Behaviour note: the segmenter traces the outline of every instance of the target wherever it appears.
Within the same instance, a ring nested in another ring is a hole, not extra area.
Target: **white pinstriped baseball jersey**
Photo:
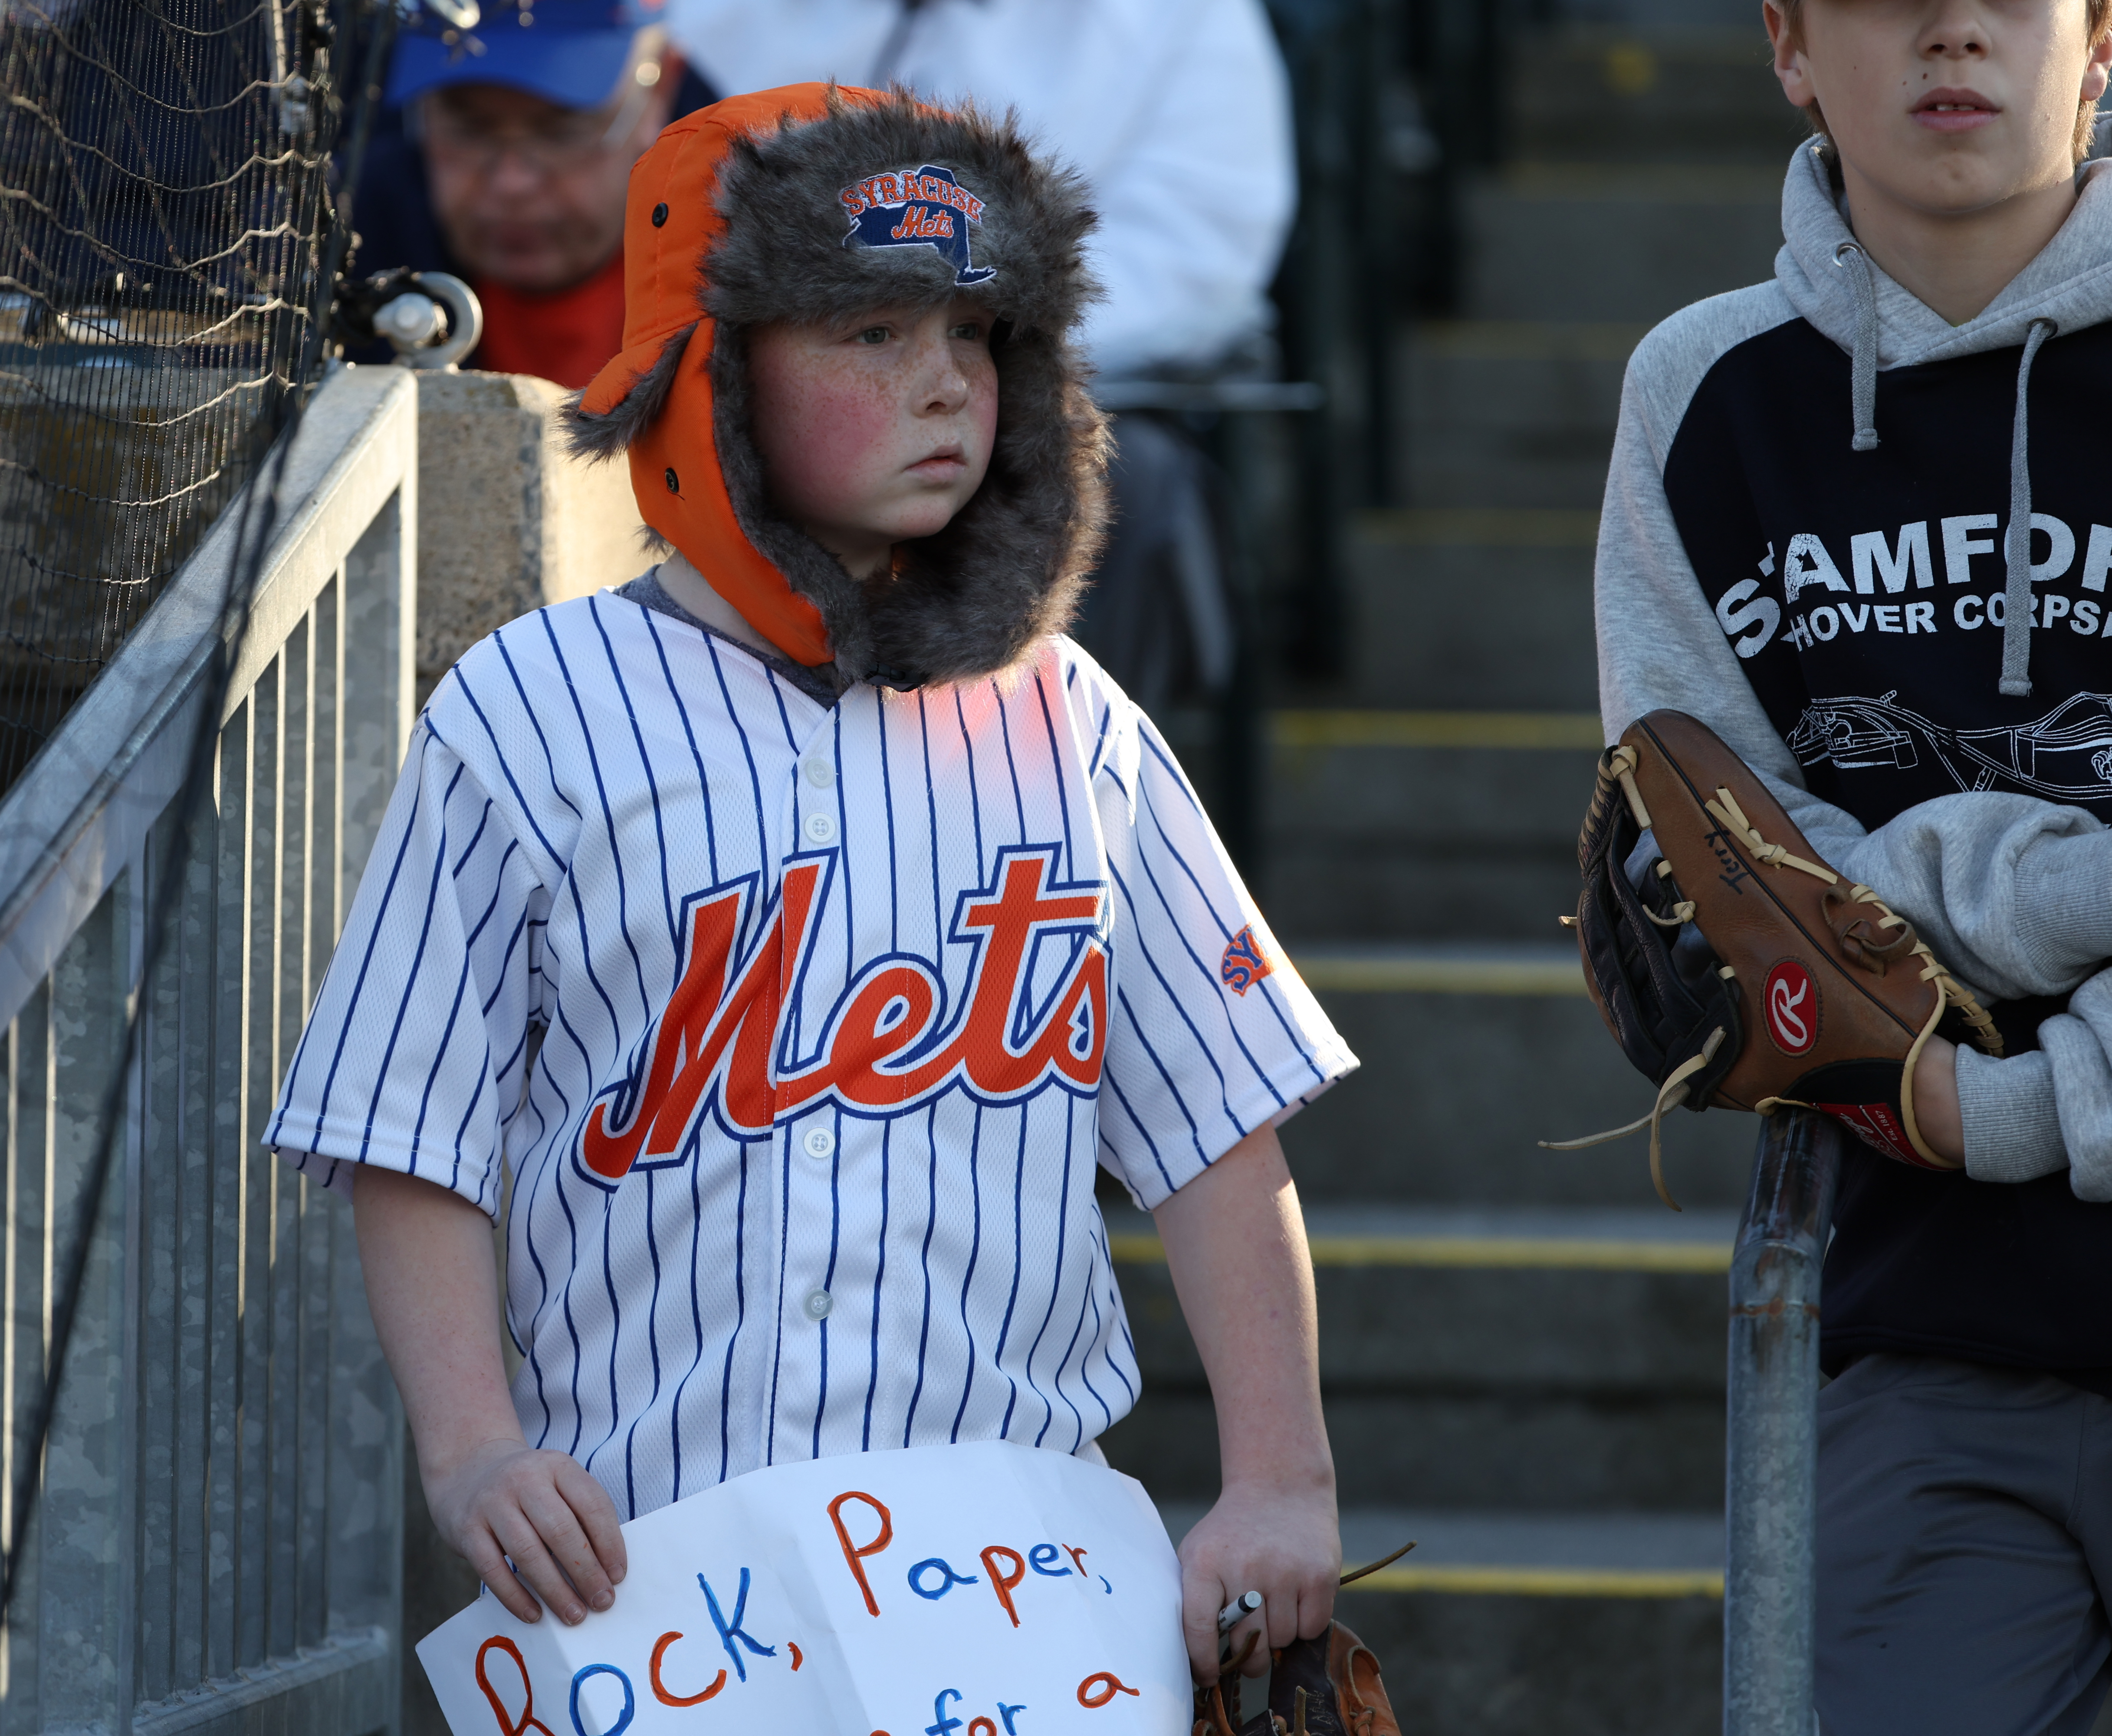
[[[529,1440],[577,1455],[630,1516],[776,1460],[996,1437],[1072,1451],[1130,1409],[1139,1378],[1092,1186],[1096,1159],[1154,1206],[1256,1128],[1281,1118],[1356,1064],[1268,933],[1154,727],[1076,645],[1049,640],[1014,682],[895,695],[860,685],[824,707],[731,642],[607,592],[512,622],[467,654],[430,704],[266,1137],[311,1174],[342,1186],[347,1162],[375,1163],[437,1182],[494,1212],[511,1162],[508,1320],[526,1359],[513,1392]],[[533,1025],[548,1027],[523,1094],[522,1068]]]

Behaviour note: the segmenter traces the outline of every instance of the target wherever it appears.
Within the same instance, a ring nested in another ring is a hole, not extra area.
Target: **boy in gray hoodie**
[[[1691,306],[1650,334],[1630,363],[1597,557],[1601,705],[1609,741],[1652,709],[1673,707],[1705,720],[1763,777],[1828,861],[1906,914],[1954,972],[1994,1002],[2009,1059],[1932,1041],[1915,1082],[1916,1119],[1957,1173],[1916,1171],[1858,1147],[1844,1169],[1826,1276],[1820,1460],[1819,1712],[1826,1731],[2083,1732],[2092,1726],[2112,1674],[2112,476],[2103,420],[2112,401],[2112,175],[2084,157],[2112,51],[2112,0],[1766,0],[1777,76],[1819,134],[1791,162],[1775,280]]]

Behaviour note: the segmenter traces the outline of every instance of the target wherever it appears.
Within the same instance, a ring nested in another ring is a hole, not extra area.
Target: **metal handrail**
[[[1820,1282],[1844,1136],[1837,1123],[1814,1111],[1782,1109],[1764,1120],[1746,1205],[1735,1246],[1730,1277],[1723,1724],[1726,1736],[1813,1736],[1815,1635],[1814,1552]]]
[[[0,1633],[0,1730],[203,1732],[269,1725],[323,1736],[362,1736],[395,1727],[401,1662],[400,1411],[366,1313],[349,1214],[275,1160],[257,1139],[380,822],[412,722],[418,388],[403,369],[346,371],[321,385],[266,476],[284,503],[259,564],[240,531],[274,517],[234,502],[0,803],[0,1384],[15,1401],[0,1438],[0,1488],[36,1486],[34,1508],[0,1507],[0,1545],[22,1564]],[[64,1344],[66,1354],[48,1408],[43,1382]]]
[[[218,636],[230,628],[222,610],[245,515],[246,495],[234,500],[0,804],[0,1026],[14,1018],[180,789]],[[275,539],[253,592],[240,658],[228,679],[222,723],[239,706],[294,624],[400,482],[399,467],[370,462],[372,449],[415,438],[416,385],[398,370],[348,369],[331,378],[306,410],[278,476],[280,497],[296,504]],[[412,645],[403,650],[404,704],[412,690]]]

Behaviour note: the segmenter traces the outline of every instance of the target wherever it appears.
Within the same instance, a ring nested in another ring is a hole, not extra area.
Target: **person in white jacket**
[[[731,94],[817,78],[874,87],[899,80],[942,104],[968,98],[989,108],[1017,107],[1030,133],[1086,176],[1100,220],[1090,261],[1108,294],[1089,316],[1081,337],[1104,378],[1213,367],[1271,323],[1267,294],[1296,207],[1296,172],[1287,76],[1260,0],[670,0],[664,19],[671,39],[718,92]]]
[[[1296,210],[1297,172],[1288,77],[1261,0],[669,0],[664,20],[671,42],[713,88],[727,95],[814,79],[878,88],[898,81],[944,106],[969,98],[987,109],[1017,108],[1029,134],[1086,176],[1100,222],[1089,258],[1106,294],[1088,313],[1079,336],[1101,380],[1266,371],[1273,314],[1267,296]],[[1133,414],[1116,418],[1115,526],[1077,634],[1146,709],[1220,688],[1231,672],[1232,627],[1211,535],[1201,457],[1165,423]]]

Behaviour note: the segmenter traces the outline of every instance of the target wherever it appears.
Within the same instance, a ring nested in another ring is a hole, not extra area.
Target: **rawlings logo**
[[[985,1103],[1017,1101],[1052,1085],[1087,1096],[1099,1087],[1108,1028],[1107,955],[1099,934],[1107,895],[1101,884],[1060,885],[1051,879],[1059,847],[1044,844],[1002,850],[990,885],[959,897],[949,939],[976,949],[958,1017],[950,1017],[940,973],[925,959],[899,955],[867,965],[828,1014],[815,1053],[800,1060],[785,1053],[792,1035],[781,1029],[783,1001],[803,967],[832,853],[794,859],[744,955],[736,947],[755,891],[753,877],[694,895],[685,904],[685,955],[680,980],[626,1078],[592,1105],[580,1137],[579,1160],[593,1178],[614,1183],[635,1168],[683,1163],[703,1115],[712,1112],[735,1139],[767,1138],[776,1120],[827,1097],[850,1112],[897,1115],[959,1086]],[[1036,1008],[1027,999],[1039,944],[1069,941],[1069,957],[1054,987]]]
[[[839,197],[851,221],[841,244],[878,248],[931,246],[954,267],[956,286],[968,287],[986,282],[997,275],[993,268],[975,267],[971,262],[967,226],[981,224],[985,203],[959,185],[950,171],[927,164],[915,171],[880,174],[841,189]]]
[[[1242,927],[1225,948],[1221,959],[1221,979],[1237,995],[1243,997],[1248,989],[1272,973],[1274,966],[1255,938],[1250,926]]]
[[[1817,1037],[1818,1000],[1815,986],[1806,968],[1795,960],[1786,959],[1773,965],[1765,981],[1763,999],[1767,1024],[1773,1040],[1783,1052],[1794,1057],[1809,1050]]]

